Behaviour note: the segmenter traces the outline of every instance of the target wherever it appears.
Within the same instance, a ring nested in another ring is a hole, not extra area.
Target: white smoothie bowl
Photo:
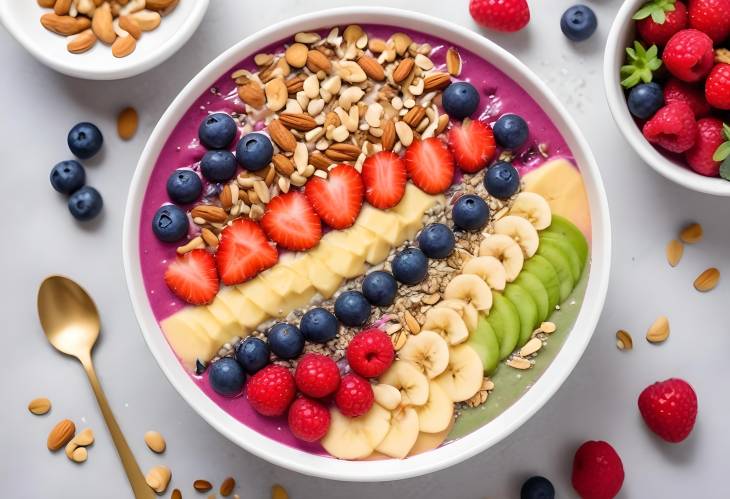
[[[123,58],[117,58],[112,55],[111,48],[99,42],[89,51],[81,54],[71,54],[66,47],[68,40],[47,30],[40,24],[40,16],[54,10],[40,7],[35,0],[0,0],[0,21],[19,43],[39,61],[55,70],[70,76],[93,80],[113,80],[131,77],[142,73],[158,65],[171,56],[186,43],[199,26],[208,7],[210,0],[182,0],[172,12],[164,17],[159,27],[152,31],[144,33],[133,53]]]
[[[598,168],[587,144],[576,125],[544,84],[513,56],[481,36],[462,27],[417,13],[387,8],[352,7],[317,12],[280,23],[246,38],[222,54],[200,72],[181,92],[167,110],[150,137],[136,170],[130,189],[124,223],[123,248],[126,276],[132,302],[146,342],[163,371],[175,388],[206,421],[237,445],[274,464],[308,475],[347,481],[382,481],[402,479],[428,473],[453,465],[487,449],[514,431],[547,402],[571,372],[583,353],[592,335],[603,306],[608,284],[610,261],[610,224],[606,198]],[[468,435],[436,449],[399,461],[344,461],[301,451],[274,441],[241,423],[218,406],[194,383],[178,361],[156,322],[143,285],[139,247],[140,212],[146,187],[159,153],[168,137],[189,106],[223,74],[241,60],[270,44],[298,32],[351,23],[386,25],[417,30],[442,38],[476,53],[497,66],[528,92],[546,112],[563,135],[580,167],[588,194],[592,224],[592,262],[584,300],[573,329],[553,362],[535,384],[510,407],[489,423]]]

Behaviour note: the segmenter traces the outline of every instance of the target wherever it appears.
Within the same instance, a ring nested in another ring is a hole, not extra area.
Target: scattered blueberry
[[[271,351],[281,359],[293,359],[300,355],[303,351],[305,340],[303,335],[299,328],[291,324],[280,322],[270,328],[268,332],[268,340]]]
[[[502,147],[508,149],[516,149],[520,147],[527,141],[529,134],[529,129],[525,120],[520,116],[513,114],[505,114],[496,121],[493,127],[493,132],[497,143]]]
[[[654,115],[664,104],[664,100],[663,91],[660,85],[654,82],[643,83],[633,87],[628,97],[628,106],[631,114],[640,119],[647,119]]]
[[[195,366],[195,373],[200,376],[204,373],[207,368],[207,366],[204,362],[199,359],[196,359]]]
[[[310,310],[303,315],[300,322],[300,329],[306,340],[317,343],[325,343],[337,336],[339,329],[339,324],[336,317],[326,309],[317,307]]]
[[[383,271],[374,271],[365,276],[362,285],[362,293],[372,305],[383,307],[391,305],[394,301],[397,290],[397,282],[391,273]]]
[[[186,212],[177,206],[169,204],[160,207],[155,214],[152,220],[152,229],[157,238],[164,242],[176,242],[182,240],[187,234],[189,227],[189,221]]]
[[[68,204],[69,210],[76,220],[85,221],[93,219],[100,213],[103,207],[103,200],[99,192],[91,186],[83,186],[77,190],[69,197]]]
[[[70,131],[67,138],[68,145],[72,153],[80,159],[87,159],[92,157],[101,149],[103,142],[103,137],[99,128],[92,124],[87,122],[82,122],[74,126]]]
[[[250,335],[236,346],[235,357],[238,362],[245,371],[250,375],[254,374],[267,365],[269,361],[270,350],[266,342]]]
[[[226,182],[235,176],[237,168],[237,163],[234,154],[227,150],[212,150],[205,153],[200,163],[201,171],[205,178],[212,182]]]
[[[264,134],[256,132],[252,132],[247,134],[240,139],[236,148],[236,157],[239,163],[244,168],[249,171],[257,171],[263,169],[271,162],[273,154],[273,146],[269,137]]]
[[[186,204],[195,201],[200,195],[202,191],[202,183],[199,177],[193,170],[181,169],[172,173],[168,179],[166,186],[168,195],[173,202],[181,204]]]
[[[228,147],[234,139],[237,132],[237,127],[235,122],[232,117],[225,113],[216,113],[210,115],[202,121],[199,127],[199,136],[201,143],[209,149],[224,149]]]
[[[489,194],[500,199],[507,199],[516,193],[519,188],[520,182],[520,178],[517,171],[511,163],[500,161],[488,168],[487,172],[484,178],[484,186]]]
[[[471,83],[462,81],[453,83],[444,90],[442,96],[442,104],[444,109],[450,117],[457,119],[463,119],[473,114],[477,109],[480,99],[479,93]]]
[[[400,282],[407,285],[413,285],[419,283],[424,280],[427,274],[428,266],[428,260],[424,253],[419,248],[409,247],[396,254],[392,262],[392,269],[394,277]]]
[[[489,208],[485,201],[479,196],[472,194],[468,194],[460,197],[454,205],[452,211],[452,216],[455,226],[462,230],[471,231],[476,231],[480,230],[486,226],[489,216]]]
[[[567,9],[561,17],[560,26],[565,36],[571,40],[576,41],[583,41],[591,37],[596,30],[597,26],[597,18],[594,12],[589,6],[578,4]]]
[[[51,171],[50,176],[51,183],[54,189],[60,193],[65,194],[71,194],[85,184],[86,175],[83,166],[78,162],[74,160],[67,160],[56,164]]]
[[[209,371],[209,382],[214,391],[221,395],[229,397],[237,395],[241,392],[245,379],[245,374],[242,368],[236,360],[230,357],[224,357],[211,364]]]
[[[520,499],[554,499],[555,495],[555,490],[551,482],[547,479],[541,476],[533,476],[526,481],[521,488]]]
[[[424,254],[429,258],[440,259],[446,258],[452,254],[455,246],[455,238],[451,229],[443,224],[437,223],[433,223],[428,225],[423,229],[418,238],[419,247]]]
[[[364,325],[370,316],[371,308],[370,304],[363,294],[357,291],[345,291],[335,300],[334,311],[336,316],[345,326],[355,327]]]

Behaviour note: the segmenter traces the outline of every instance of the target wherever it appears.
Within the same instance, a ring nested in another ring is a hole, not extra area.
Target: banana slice
[[[429,398],[426,404],[415,409],[418,415],[419,431],[427,433],[438,433],[448,428],[451,423],[454,412],[454,406],[452,400],[438,383],[431,381],[429,387]]]
[[[469,333],[473,333],[478,328],[478,311],[469,303],[460,300],[452,299],[443,300],[436,305],[436,307],[441,307],[450,308],[456,311],[460,315],[466,326]]]
[[[492,256],[498,259],[503,265],[506,272],[507,282],[511,282],[516,279],[522,269],[524,262],[524,255],[521,247],[510,237],[503,234],[492,234],[487,236],[481,241],[479,252],[479,256]]]
[[[506,270],[500,261],[496,258],[492,256],[480,256],[471,259],[464,264],[462,268],[462,274],[473,274],[478,276],[485,281],[491,289],[500,291],[504,290],[506,283]]]
[[[374,403],[372,407],[364,416],[350,418],[345,416],[335,408],[330,409],[331,420],[328,432],[320,442],[325,450],[333,456],[342,459],[362,459],[370,455],[373,451],[383,440],[390,430],[391,412]]]
[[[442,336],[433,331],[426,330],[417,335],[411,335],[398,353],[399,358],[411,362],[423,372],[429,379],[433,379],[444,371],[448,364],[449,356],[448,345]]]
[[[401,405],[417,406],[424,405],[428,399],[428,395],[429,381],[419,368],[410,362],[403,360],[397,360],[391,366],[379,379],[379,383],[388,384],[400,390],[401,394]]]
[[[445,338],[449,344],[454,345],[461,343],[467,340],[469,335],[469,331],[464,321],[456,311],[450,308],[444,307],[435,307],[427,312],[421,333],[427,330],[435,332]]]
[[[400,390],[392,385],[384,384],[377,384],[372,386],[375,402],[388,410],[394,410],[401,405],[402,398]]]
[[[481,387],[483,379],[483,365],[477,352],[470,345],[460,345],[450,348],[449,364],[445,372],[434,380],[443,389],[453,402],[459,402],[467,400],[473,396]]]
[[[524,255],[528,258],[534,255],[538,248],[539,244],[539,240],[537,231],[533,225],[525,218],[518,216],[508,215],[495,222],[493,226],[495,234],[503,234],[512,238],[522,248]]]
[[[391,457],[401,459],[406,457],[413,447],[418,437],[419,431],[419,419],[415,409],[411,407],[404,407],[397,410],[392,413],[390,430],[380,444],[376,447],[376,451]]]
[[[534,192],[524,191],[516,195],[508,214],[522,217],[526,219],[538,230],[543,230],[550,226],[552,217],[550,205],[544,197]]]
[[[444,292],[445,299],[459,299],[467,302],[471,304],[479,311],[488,311],[492,305],[492,293],[487,283],[478,276],[473,274],[462,274],[454,277],[447,285]]]

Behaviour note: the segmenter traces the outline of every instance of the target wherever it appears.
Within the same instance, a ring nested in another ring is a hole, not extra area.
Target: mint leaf
[[[730,157],[730,140],[720,145],[714,153],[712,159],[715,161],[723,161]]]
[[[730,158],[727,158],[720,166],[719,173],[722,178],[730,181]]]

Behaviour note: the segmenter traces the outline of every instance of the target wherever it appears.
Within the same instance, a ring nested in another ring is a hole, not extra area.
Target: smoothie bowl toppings
[[[570,330],[582,302],[590,261],[590,217],[582,178],[560,133],[529,95],[501,71],[474,54],[427,35],[379,26],[352,25],[314,32],[301,32],[242,61],[191,106],[168,140],[153,171],[143,203],[140,254],[148,298],[165,337],[196,384],[223,409],[244,424],[273,439],[304,450],[345,459],[405,458],[437,447],[485,425],[520,397],[553,360]]]

